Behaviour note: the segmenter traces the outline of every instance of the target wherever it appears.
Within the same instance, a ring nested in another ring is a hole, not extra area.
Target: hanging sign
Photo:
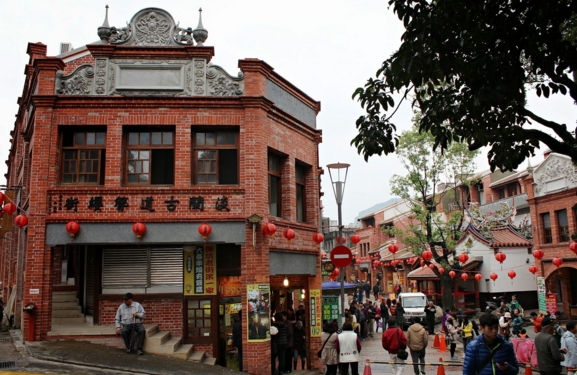
[[[215,245],[206,245],[203,246],[186,247],[184,253],[184,295],[188,296],[201,295],[216,295],[217,291],[216,276],[216,249]]]
[[[332,322],[333,320],[337,320],[337,322],[340,322],[339,295],[326,295],[322,297],[322,320]]]
[[[543,277],[537,277],[537,287],[538,299],[539,313],[545,314],[547,310],[546,301],[546,295],[545,278]]]
[[[311,332],[311,337],[320,337],[322,330],[322,315],[321,307],[322,309],[321,298],[321,289],[312,289],[309,291],[310,297],[310,306],[311,326],[310,324]]]

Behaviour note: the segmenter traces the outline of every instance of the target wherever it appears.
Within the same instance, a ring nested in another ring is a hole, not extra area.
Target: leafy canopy
[[[569,156],[577,163],[577,141],[566,125],[557,123],[529,110],[526,104],[528,94],[549,97],[555,94],[568,94],[577,101],[577,85],[573,78],[573,71],[577,68],[576,17],[577,0],[479,0],[473,1],[451,0],[388,0],[405,28],[400,49],[384,62],[374,78],[370,78],[365,85],[354,92],[353,97],[359,100],[366,113],[357,120],[356,124],[359,134],[350,142],[366,160],[373,155],[394,153],[399,143],[393,116],[397,109],[394,97],[402,96],[398,104],[408,101],[423,113],[418,124],[419,130],[429,132],[434,136],[436,148],[447,149],[452,141],[467,143],[469,150],[476,150],[489,145],[488,159],[492,169],[513,170],[543,142],[552,151]]]

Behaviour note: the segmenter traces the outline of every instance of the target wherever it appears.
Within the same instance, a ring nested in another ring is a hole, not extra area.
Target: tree
[[[384,61],[375,78],[370,78],[365,85],[354,92],[353,97],[358,99],[365,113],[355,122],[359,133],[351,142],[366,160],[373,155],[394,153],[399,141],[393,117],[401,103],[408,101],[423,114],[417,126],[421,132],[430,132],[435,138],[435,147],[447,150],[451,142],[464,142],[471,151],[489,145],[488,158],[491,169],[512,170],[534,153],[542,142],[553,151],[570,157],[577,163],[577,140],[565,124],[556,123],[527,108],[527,96],[531,94],[547,98],[555,94],[568,94],[577,101],[577,86],[573,74],[577,68],[577,35],[576,18],[577,0],[488,0],[470,1],[448,0],[388,0],[405,28],[400,48],[389,58]],[[394,97],[402,96],[396,107]]]
[[[469,201],[469,187],[477,182],[471,178],[475,170],[474,159],[480,151],[469,151],[463,143],[453,143],[443,152],[439,149],[433,151],[434,138],[431,134],[419,132],[416,125],[421,120],[418,114],[414,119],[415,126],[412,130],[402,133],[396,151],[400,161],[407,173],[405,176],[394,175],[391,180],[391,193],[409,201],[413,218],[406,228],[398,228],[385,230],[401,239],[415,255],[420,255],[428,247],[433,250],[434,260],[442,265],[448,272],[450,268],[459,268],[457,261],[452,262],[455,243],[461,236],[461,230],[463,223],[465,203]],[[443,292],[442,303],[444,308],[452,308],[454,303],[452,293],[453,281],[447,272],[441,275],[435,267],[434,271],[440,279]],[[443,209],[443,202],[448,206],[450,201],[452,209]]]

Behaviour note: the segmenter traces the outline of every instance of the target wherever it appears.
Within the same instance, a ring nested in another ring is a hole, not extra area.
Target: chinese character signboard
[[[248,341],[257,342],[266,341],[270,341],[270,285],[266,284],[247,284],[248,312]]]
[[[336,319],[339,323],[341,320],[339,306],[339,295],[326,295],[322,297],[322,320],[331,322]]]
[[[216,278],[216,250],[215,245],[207,245],[203,246],[197,246],[185,248],[184,255],[184,295],[192,296],[193,295],[215,295],[217,291]]]
[[[557,295],[554,293],[550,293],[546,294],[546,310],[553,314],[558,311],[557,310]]]
[[[546,295],[545,278],[543,277],[537,277],[537,286],[538,298],[539,312],[542,313],[546,313],[547,309],[546,304]]]
[[[311,337],[320,337],[322,331],[321,300],[321,291],[318,289],[312,289],[309,291],[310,295],[310,301],[311,331]]]

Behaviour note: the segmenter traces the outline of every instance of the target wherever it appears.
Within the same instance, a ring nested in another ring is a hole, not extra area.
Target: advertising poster
[[[553,314],[557,311],[557,295],[554,293],[548,293],[546,296],[546,310]]]
[[[543,277],[537,277],[537,284],[538,300],[539,312],[542,313],[546,313],[547,309],[546,304],[546,297],[545,278]]]
[[[241,276],[220,276],[219,279],[219,293],[221,297],[229,297],[240,296],[242,292],[241,284],[242,286]]]
[[[270,341],[270,285],[266,284],[247,284],[248,312],[248,342],[255,342]]]
[[[339,305],[339,300],[340,296],[336,295],[327,295],[322,297],[322,320],[331,322],[336,319],[338,323],[341,321]]]
[[[186,247],[184,253],[184,296],[205,295],[216,295],[217,291],[216,276],[216,249],[215,245],[200,246]]]
[[[312,289],[309,291],[310,295],[310,300],[311,332],[311,337],[320,337],[322,330],[322,315],[321,307],[322,309],[321,296],[321,289]]]

